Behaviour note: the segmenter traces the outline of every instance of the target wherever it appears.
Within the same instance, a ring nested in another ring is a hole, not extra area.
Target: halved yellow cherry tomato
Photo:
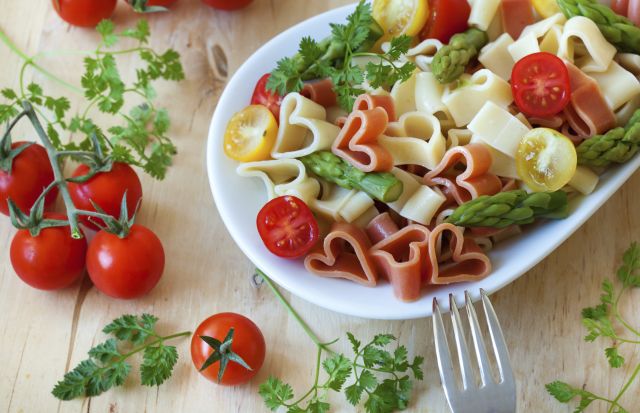
[[[235,160],[242,162],[249,162],[269,159],[271,150],[275,144],[278,128],[275,118],[269,109],[262,105],[250,105],[233,116],[229,122],[224,137],[224,150],[227,156]]]
[[[522,139],[519,144],[516,155],[516,166],[519,177],[534,191],[556,191],[565,186],[571,179],[575,173],[577,162],[577,157],[575,147],[569,139],[555,130],[546,128],[536,128],[528,132]]]
[[[387,41],[402,34],[410,36],[416,36],[425,24],[429,15],[429,7],[428,0],[374,0],[373,5],[373,17],[380,25],[384,29],[384,34],[379,42]]]
[[[533,6],[538,14],[543,18],[547,18],[553,15],[561,12],[556,0],[532,0]]]

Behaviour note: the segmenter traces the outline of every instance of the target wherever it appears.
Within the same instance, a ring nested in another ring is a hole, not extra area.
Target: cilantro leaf
[[[147,347],[144,351],[143,362],[140,367],[141,377],[141,384],[149,386],[158,386],[171,376],[174,367],[178,358],[178,354],[175,346],[168,346],[161,344],[154,346]]]
[[[101,36],[103,44],[107,47],[110,47],[116,44],[118,40],[118,36],[115,33],[115,27],[114,23],[110,20],[104,19],[96,25],[96,30]]]
[[[140,317],[133,315],[124,315],[116,319],[111,323],[104,327],[103,332],[107,334],[113,334],[118,340],[125,341],[129,341],[133,344],[140,344],[152,336],[157,336],[154,330],[157,321],[157,317],[148,314],[144,314]]]
[[[266,382],[262,383],[259,387],[259,393],[268,408],[274,411],[280,407],[286,405],[286,403],[294,397],[292,389],[290,385],[283,382],[279,379],[275,377],[269,377]]]
[[[351,374],[351,361],[341,354],[325,359],[322,365],[325,371],[329,376],[327,383],[327,387],[335,391],[340,391],[345,382]]]
[[[605,349],[605,354],[609,363],[611,367],[615,368],[619,368],[620,367],[624,364],[625,360],[618,352],[618,351],[617,347],[610,347]]]

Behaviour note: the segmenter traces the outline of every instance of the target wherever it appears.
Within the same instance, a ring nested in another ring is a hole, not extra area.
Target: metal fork
[[[497,383],[493,378],[485,344],[480,328],[475,310],[469,292],[465,291],[466,308],[472,335],[481,384],[478,388],[475,375],[472,369],[469,352],[454,295],[449,295],[451,315],[462,380],[462,389],[458,386],[454,374],[453,363],[439,306],[437,300],[433,299],[433,313],[434,337],[440,376],[447,400],[451,409],[455,413],[514,413],[516,409],[516,385],[509,359],[508,351],[500,325],[491,303],[484,290],[480,290],[483,305],[497,363],[500,379]]]

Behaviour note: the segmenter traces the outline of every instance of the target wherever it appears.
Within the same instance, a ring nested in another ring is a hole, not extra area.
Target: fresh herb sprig
[[[425,358],[418,356],[409,362],[407,347],[400,345],[389,351],[388,347],[397,340],[392,334],[378,334],[371,341],[364,345],[352,333],[346,333],[354,354],[352,358],[336,353],[329,347],[338,340],[328,343],[322,343],[279,292],[271,280],[258,269],[258,273],[318,347],[317,351],[314,381],[310,389],[299,398],[295,398],[292,386],[275,377],[271,377],[259,386],[259,392],[268,408],[275,411],[280,408],[286,409],[287,413],[322,413],[330,411],[331,406],[327,401],[327,396],[330,391],[343,392],[350,405],[357,406],[362,402],[366,413],[384,413],[407,409],[410,401],[413,384],[409,371],[416,380],[423,380],[422,364]],[[326,377],[322,382],[320,378],[321,369],[326,373]],[[327,357],[322,361],[323,353],[327,353]]]
[[[25,54],[0,30],[0,40],[24,60],[19,73],[19,84],[16,89],[4,88],[0,92],[6,101],[0,105],[0,123],[5,123],[20,113],[24,101],[28,101],[45,121],[47,134],[58,151],[74,151],[91,149],[91,135],[96,136],[109,160],[124,162],[140,167],[154,178],[163,179],[177,149],[167,135],[170,123],[166,109],[156,107],[153,102],[156,94],[151,82],[160,79],[175,81],[185,79],[179,55],[173,48],[160,54],[148,46],[150,32],[148,22],[141,18],[135,27],[116,32],[114,24],[108,20],[102,21],[96,28],[101,37],[100,45],[93,51],[79,51],[74,53],[84,55],[84,73],[80,80],[81,88],[64,81],[36,62],[46,53],[41,53],[30,57]],[[34,82],[28,83],[24,80],[27,67],[35,69],[50,79],[85,97],[86,101],[83,109],[73,115],[69,113],[71,106],[68,97],[54,97],[45,93],[42,85]],[[140,67],[134,69],[136,74],[134,81],[128,84],[122,79],[117,63],[117,57],[124,55],[137,55],[142,63]],[[121,123],[104,131],[92,117],[94,111],[119,117]],[[136,40],[136,46],[127,49],[113,50],[114,46],[123,38]],[[126,100],[133,96],[139,102],[128,113],[123,111]],[[62,133],[69,135],[78,135],[82,137],[79,141],[64,143]],[[46,55],[56,55],[48,51]],[[106,133],[112,135],[108,139]]]
[[[585,337],[585,341],[592,342],[599,338],[611,339],[612,345],[603,350],[610,366],[617,369],[624,365],[625,359],[618,351],[619,347],[624,344],[640,345],[640,330],[632,326],[621,314],[619,308],[619,303],[624,293],[634,288],[640,287],[640,246],[634,242],[625,252],[623,256],[623,262],[617,271],[617,277],[622,283],[622,287],[616,290],[611,280],[605,280],[602,285],[602,292],[598,306],[585,308],[582,312],[582,321],[588,333]],[[640,364],[638,364],[628,380],[613,398],[602,397],[582,388],[577,388],[561,381],[555,381],[546,385],[547,391],[561,403],[568,403],[574,399],[580,399],[573,413],[584,412],[595,400],[601,401],[609,405],[607,413],[629,413],[629,410],[620,405],[620,399],[634,382],[640,373]],[[617,331],[623,330],[633,338],[624,337]]]
[[[125,315],[116,319],[103,329],[104,333],[113,335],[113,337],[89,350],[89,358],[81,362],[72,370],[65,374],[63,380],[57,383],[52,392],[55,397],[61,400],[69,400],[79,397],[87,397],[96,396],[116,386],[121,386],[131,371],[131,364],[126,361],[136,353],[143,352],[143,360],[140,366],[141,384],[147,386],[158,386],[169,378],[178,359],[178,354],[175,346],[164,344],[167,340],[190,335],[189,331],[163,336],[156,332],[155,326],[158,318],[147,313],[141,316]],[[129,345],[130,349],[126,352],[119,349],[118,342]]]
[[[370,4],[360,1],[353,13],[347,17],[347,24],[331,23],[331,36],[319,42],[309,37],[305,37],[300,41],[298,54],[292,57],[286,57],[278,61],[277,68],[271,72],[267,88],[282,95],[291,92],[296,92],[302,89],[304,80],[323,78],[331,78],[341,107],[347,110],[351,110],[356,97],[366,91],[361,86],[366,78],[371,88],[389,87],[398,81],[407,81],[415,69],[415,65],[411,61],[401,62],[400,57],[407,52],[411,45],[411,38],[405,35],[392,39],[389,50],[383,53],[376,53],[369,51],[382,33],[374,29],[380,27],[373,18]],[[363,68],[353,63],[353,58],[361,56],[373,59]]]

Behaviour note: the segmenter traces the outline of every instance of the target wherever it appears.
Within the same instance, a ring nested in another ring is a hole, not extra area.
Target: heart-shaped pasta
[[[378,275],[369,252],[371,245],[365,233],[359,228],[354,225],[345,223],[334,223],[329,233],[325,238],[323,244],[305,258],[304,264],[307,270],[320,276],[332,278],[343,278],[366,286],[373,287],[377,285]],[[346,249],[347,244],[351,247],[352,251]]]
[[[307,175],[305,166],[298,159],[280,159],[278,160],[272,160],[243,163],[238,166],[237,171],[238,175],[246,177],[256,177],[262,180],[266,188],[267,192],[268,198],[272,199],[278,196],[291,195],[298,197],[307,203],[317,197],[320,191],[320,185],[317,180],[311,178]]]
[[[326,121],[326,111],[324,107],[297,93],[289,93],[282,101],[280,112],[280,124],[277,139],[270,155],[275,159],[298,158],[322,150],[326,150],[330,148],[340,130],[338,127]]]
[[[388,125],[385,136],[380,137],[379,142],[391,155],[393,159],[393,165],[419,165],[431,169],[436,167],[444,155],[446,148],[446,141],[441,131],[440,121],[434,116],[423,112],[410,112],[402,115],[399,120]]]

